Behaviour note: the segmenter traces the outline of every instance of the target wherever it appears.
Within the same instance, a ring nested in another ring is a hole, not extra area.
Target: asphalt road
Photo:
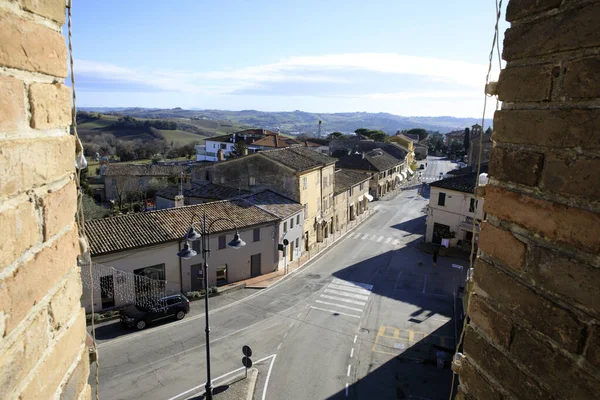
[[[455,341],[457,322],[454,318],[454,292],[460,278],[460,270],[451,267],[455,260],[440,259],[436,268],[431,267],[431,257],[415,248],[423,236],[426,201],[414,189],[402,192],[391,200],[371,203],[378,212],[315,261],[268,289],[257,291],[247,289],[211,299],[211,372],[214,379],[241,367],[241,346],[250,345],[255,361],[268,357],[271,372],[268,383],[263,381],[258,387],[266,386],[265,399],[394,398],[400,393],[423,399],[446,399],[450,388],[451,370],[421,363],[436,358],[436,353],[445,348],[447,361]],[[206,370],[203,305],[202,301],[193,303],[193,311],[182,321],[164,323],[141,332],[126,331],[116,323],[108,323],[98,327],[100,363],[100,397],[104,399],[185,399],[193,396],[205,382]],[[90,381],[93,385],[94,375],[92,370]]]
[[[429,156],[424,160],[418,161],[419,165],[422,164],[427,164],[424,170],[417,170],[421,172],[421,178],[422,182],[429,183],[442,179],[442,175],[446,174],[449,171],[458,167],[458,165],[447,159],[440,157]]]

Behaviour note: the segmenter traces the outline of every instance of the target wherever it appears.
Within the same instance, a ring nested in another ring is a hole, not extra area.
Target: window
[[[324,177],[323,182],[324,182],[323,185],[325,187],[329,186],[328,185],[328,177]]]
[[[226,235],[223,235],[218,237],[218,246],[219,250],[227,248],[226,247]]]
[[[438,201],[438,205],[441,206],[445,206],[446,194],[444,193],[439,193]]]
[[[227,283],[227,264],[223,264],[217,268],[216,273],[217,285],[222,285]]]
[[[256,185],[255,178],[256,177],[249,177],[249,186],[254,186]]]
[[[191,241],[192,247],[193,250],[200,254],[200,240],[194,240],[196,241]]]
[[[290,229],[293,229],[294,225],[294,221],[293,217],[290,221]]]
[[[159,280],[165,280],[165,264],[163,263],[143,268],[134,270],[134,274],[137,275],[146,277],[150,279]]]
[[[260,241],[260,228],[257,228],[253,230],[253,241],[255,242]]]
[[[327,200],[325,197],[323,200],[324,206],[325,211],[328,207]]]
[[[210,171],[208,170],[206,170],[205,176],[205,180],[208,181],[210,181]]]
[[[221,144],[220,145],[220,149],[225,150],[226,150],[227,146],[227,144],[223,143]]]
[[[296,224],[299,225],[300,223],[300,215],[297,215],[296,220]]]
[[[284,222],[283,229],[284,234],[286,231],[287,233],[287,222]]]
[[[308,178],[304,177],[302,179],[303,190],[307,189],[307,179]]]
[[[295,242],[295,246],[298,250],[299,246],[299,238],[296,238]]]
[[[304,218],[307,219],[308,219],[308,203],[305,203],[304,206]]]
[[[364,187],[364,182],[362,182],[361,184],[360,182],[359,190],[362,191],[363,191]]]
[[[116,179],[112,179],[112,185],[117,185],[117,180]]]
[[[166,299],[167,301],[167,306],[170,306],[175,305],[181,303],[181,297],[179,296],[174,296]]]
[[[475,212],[475,210],[477,206],[477,201],[476,203],[475,199],[471,198],[470,201],[469,212]]]
[[[143,186],[144,184],[144,183],[143,179],[139,179],[138,182],[139,186]]]

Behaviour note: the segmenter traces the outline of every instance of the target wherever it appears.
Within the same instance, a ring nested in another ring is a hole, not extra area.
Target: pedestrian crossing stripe
[[[331,283],[328,287],[333,289],[345,291],[352,293],[354,293],[368,296],[370,293],[370,291],[364,289],[359,287],[344,285],[340,285]]]
[[[332,289],[326,289],[323,291],[330,294],[334,294],[340,296],[362,300],[366,301],[368,298],[368,296],[358,294],[350,293],[338,290]]]
[[[360,308],[352,307],[334,303],[318,300],[317,300],[314,302],[321,304],[323,304],[338,307],[351,310],[362,312],[363,310]]]
[[[400,245],[400,240],[396,238],[392,237],[388,237],[371,234],[365,234],[360,232],[356,232],[349,235],[348,238],[352,239],[361,240],[368,240],[373,241],[379,243],[383,242],[385,244],[391,244],[395,246]]]
[[[345,280],[340,280],[342,279],[335,278],[331,283],[340,285],[347,285],[358,286],[369,291],[371,291],[373,287],[373,285],[357,282]]]
[[[322,297],[326,299],[340,301],[345,303],[354,304],[362,306],[366,305],[366,302],[342,298],[340,298],[333,296],[322,294],[319,296]]]
[[[315,305],[310,307],[310,309],[332,313],[338,315],[343,315],[355,318],[361,318],[363,311],[367,304],[373,285],[357,282],[334,278],[324,289],[323,291],[315,301]]]

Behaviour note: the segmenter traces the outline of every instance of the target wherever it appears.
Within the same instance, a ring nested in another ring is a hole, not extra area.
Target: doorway
[[[107,276],[103,276],[100,278],[101,292],[101,297],[102,309],[114,307],[115,306],[114,295],[114,282],[113,275],[109,275]]]
[[[261,274],[261,253],[251,255],[251,275],[252,277],[257,276]]]
[[[432,241],[435,244],[441,244],[442,238],[447,237],[449,237],[450,231],[450,227],[447,225],[436,223],[434,223]]]
[[[290,245],[289,260],[290,262],[293,261],[294,247],[294,242],[292,241],[291,240]]]
[[[203,264],[195,264],[190,266],[191,282],[191,291],[199,291],[204,289],[203,272]]]

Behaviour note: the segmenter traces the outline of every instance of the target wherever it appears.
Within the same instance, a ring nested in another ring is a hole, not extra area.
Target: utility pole
[[[321,132],[322,120],[319,120],[318,125],[318,133],[317,137],[320,138],[321,138]]]

